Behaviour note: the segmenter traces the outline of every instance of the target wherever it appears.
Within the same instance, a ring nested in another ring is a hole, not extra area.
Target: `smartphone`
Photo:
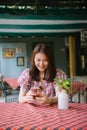
[[[34,87],[32,88],[33,94],[33,98],[35,99],[37,97],[41,97],[42,90],[41,87]]]

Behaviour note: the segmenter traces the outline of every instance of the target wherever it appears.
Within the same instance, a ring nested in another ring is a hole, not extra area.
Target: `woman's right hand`
[[[28,103],[33,103],[34,102],[33,93],[30,89],[27,93],[26,93],[22,91],[19,93],[19,102],[21,103],[25,103],[23,102]]]
[[[34,96],[35,95],[33,91],[31,90],[29,90],[26,94],[25,99],[27,103],[33,103],[35,99]]]
[[[25,101],[26,99],[27,103],[34,103],[39,102],[35,99],[38,97],[40,97],[40,93],[41,93],[39,88],[35,88],[35,86],[33,89],[29,90],[26,94]]]
[[[31,96],[27,95],[23,97],[23,102],[29,103],[33,103],[34,101],[34,100],[33,96]]]
[[[38,89],[34,89],[36,88],[30,90],[26,93],[25,94],[22,90],[21,93],[19,95],[19,102],[22,103],[24,102],[29,103],[35,103],[36,101],[36,97],[40,97],[40,90]],[[36,90],[37,90],[37,91],[36,92]]]

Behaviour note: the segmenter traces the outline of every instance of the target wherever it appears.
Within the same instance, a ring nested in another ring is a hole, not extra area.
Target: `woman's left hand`
[[[45,95],[47,94],[43,94],[41,93],[39,97],[36,97],[36,98],[39,102],[41,104],[49,104],[50,102],[50,98]]]

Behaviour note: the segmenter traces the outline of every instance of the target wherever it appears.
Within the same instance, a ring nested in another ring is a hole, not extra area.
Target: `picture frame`
[[[15,49],[13,48],[3,48],[2,51],[2,57],[5,58],[14,58],[15,56]]]
[[[17,66],[24,66],[24,57],[17,57]]]

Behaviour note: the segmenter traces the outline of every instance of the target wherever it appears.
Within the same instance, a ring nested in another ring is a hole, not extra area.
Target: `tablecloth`
[[[69,109],[67,110],[59,110],[57,106],[57,104],[53,105],[40,106],[38,105],[32,105],[25,103],[0,103],[0,130],[87,130],[87,104],[75,103],[70,103],[69,105]]]
[[[5,81],[9,84],[12,89],[17,89],[19,85],[18,86],[17,78],[4,78],[4,82]]]

